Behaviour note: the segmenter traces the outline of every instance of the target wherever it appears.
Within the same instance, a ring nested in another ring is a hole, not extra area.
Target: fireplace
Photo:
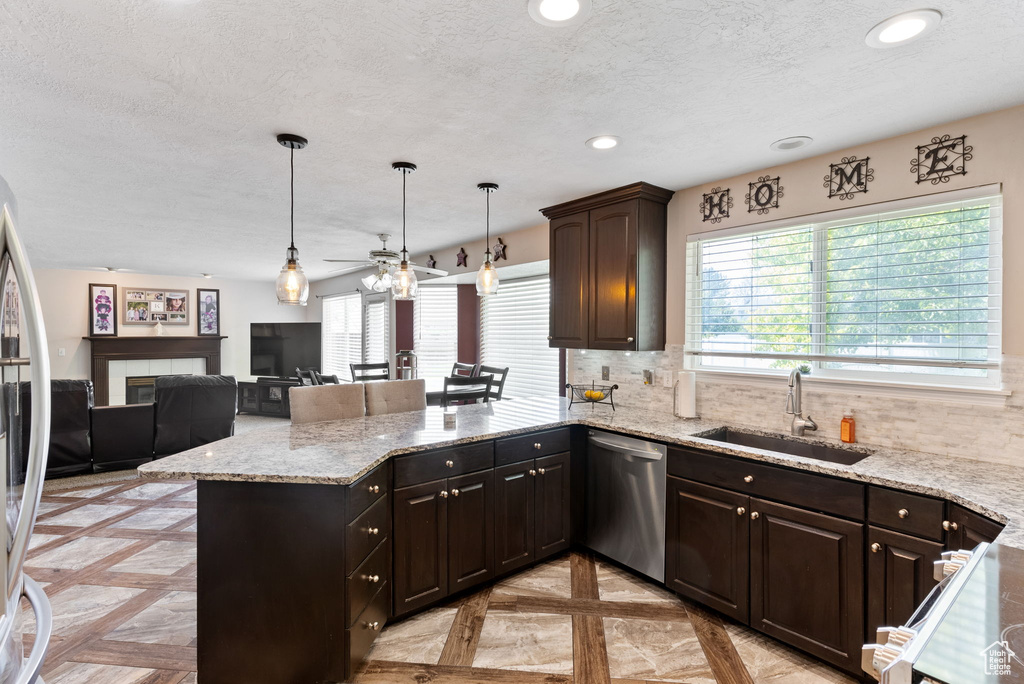
[[[157,376],[137,376],[133,377],[127,377],[125,381],[126,387],[125,404],[132,404],[153,403],[155,400],[155,380]]]

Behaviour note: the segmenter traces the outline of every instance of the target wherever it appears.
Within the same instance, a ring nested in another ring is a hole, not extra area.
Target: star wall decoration
[[[433,255],[431,254],[426,262],[426,266],[429,268],[435,268],[436,266],[436,261]]]
[[[465,251],[464,248],[460,248],[459,252],[456,255],[457,263],[457,267],[467,267],[467,261],[468,255]]]
[[[504,258],[507,262],[506,248],[507,246],[503,243],[501,238],[499,237],[496,244],[492,247],[493,253],[493,262]]]

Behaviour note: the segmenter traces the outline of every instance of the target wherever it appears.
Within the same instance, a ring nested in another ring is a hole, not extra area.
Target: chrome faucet
[[[803,417],[801,403],[802,391],[801,374],[799,369],[793,369],[789,377],[789,391],[787,396],[786,413],[794,416],[791,425],[791,434],[795,436],[803,436],[806,430],[816,431],[818,427],[809,415],[805,418]]]

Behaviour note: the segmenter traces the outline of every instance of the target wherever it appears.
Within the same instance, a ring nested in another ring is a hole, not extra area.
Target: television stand
[[[283,378],[261,377],[255,382],[238,382],[238,412],[259,415],[285,417],[290,417],[290,408],[288,392],[291,387],[301,386],[301,382],[295,378]]]

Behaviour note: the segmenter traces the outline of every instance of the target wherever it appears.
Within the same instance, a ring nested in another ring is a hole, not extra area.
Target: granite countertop
[[[567,401],[553,396],[457,407],[457,429],[444,430],[441,408],[304,425],[278,425],[259,429],[148,463],[138,469],[145,478],[297,483],[350,484],[392,456],[574,424],[580,424],[671,444],[696,446],[706,450],[944,498],[1007,524],[998,542],[1024,549],[1024,468],[917,452],[859,445],[852,448],[871,454],[855,465],[844,465],[703,439],[698,435],[724,426],[721,422],[676,418],[670,414],[619,407],[576,405],[570,412]],[[754,433],[779,434],[740,425],[729,425]],[[802,441],[835,444],[811,438]]]

